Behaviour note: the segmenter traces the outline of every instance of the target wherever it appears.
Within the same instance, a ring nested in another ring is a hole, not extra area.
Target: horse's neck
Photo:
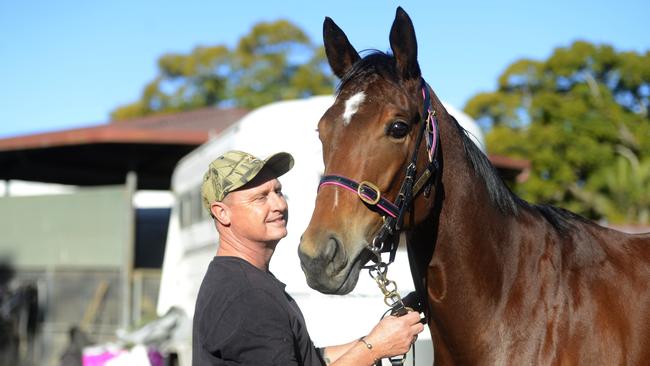
[[[448,122],[442,130],[443,169],[441,181],[441,189],[442,201],[437,209],[435,206],[430,219],[437,220],[437,253],[441,254],[439,259],[458,265],[466,265],[476,270],[483,269],[494,273],[507,265],[506,258],[501,258],[504,250],[513,244],[510,239],[513,228],[517,227],[517,219],[512,215],[504,213],[490,198],[486,181],[469,162],[463,142],[455,126]],[[480,252],[480,264],[474,261]],[[466,273],[456,266],[461,273]]]
[[[435,250],[430,258],[426,272],[429,299],[432,310],[431,326],[443,332],[450,339],[438,340],[452,345],[472,336],[466,332],[481,332],[481,319],[486,319],[498,304],[498,297],[502,290],[503,280],[514,267],[510,254],[514,245],[511,230],[516,227],[514,218],[504,214],[490,201],[485,182],[468,163],[462,141],[449,126],[442,134],[443,148],[443,169],[441,186],[436,188],[437,199],[443,200],[438,209],[434,208],[429,220],[409,237],[411,245],[435,245]]]
[[[516,250],[516,243],[511,239],[518,226],[515,218],[501,213],[488,198],[483,180],[469,170],[466,174],[455,174],[447,179],[443,175],[442,188],[444,197],[439,211],[432,214],[425,225],[411,237],[411,243],[424,243],[435,248],[426,264],[429,268],[429,272],[440,273],[442,278],[433,281],[438,285],[440,295],[454,296],[451,286],[461,286],[466,289],[457,294],[465,301],[483,301],[485,306],[489,305],[499,293],[502,283],[502,279],[516,265],[509,254]],[[471,288],[475,296],[464,296],[465,292]],[[459,163],[453,168],[458,171],[463,164]]]

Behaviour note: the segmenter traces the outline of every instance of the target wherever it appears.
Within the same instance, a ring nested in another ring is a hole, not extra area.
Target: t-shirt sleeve
[[[229,361],[238,361],[231,364],[250,366],[288,366],[297,365],[295,344],[288,314],[274,298],[263,290],[254,288],[246,291],[232,301],[224,310],[219,320],[210,333],[209,340],[213,348],[211,353],[224,361],[216,364],[230,365]]]

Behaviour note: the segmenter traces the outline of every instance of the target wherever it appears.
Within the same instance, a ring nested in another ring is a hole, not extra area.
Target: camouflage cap
[[[204,176],[201,190],[204,207],[209,211],[211,203],[215,201],[222,201],[227,194],[243,186],[247,183],[254,179],[257,174],[265,167],[269,169],[278,177],[289,171],[293,166],[294,162],[293,158],[289,153],[283,152],[277,153],[272,155],[266,159],[262,160],[248,153],[234,150],[228,152],[211,162]]]

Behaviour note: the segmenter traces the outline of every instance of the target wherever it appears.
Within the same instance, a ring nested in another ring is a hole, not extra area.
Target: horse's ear
[[[406,12],[401,7],[397,7],[395,19],[390,32],[390,43],[393,54],[395,56],[398,69],[402,77],[406,80],[418,78],[422,75],[417,60],[417,42],[412,21]]]
[[[323,24],[323,35],[325,50],[329,64],[334,73],[337,77],[342,78],[355,62],[359,60],[360,58],[359,54],[350,43],[344,32],[333,22],[331,18],[326,17]]]

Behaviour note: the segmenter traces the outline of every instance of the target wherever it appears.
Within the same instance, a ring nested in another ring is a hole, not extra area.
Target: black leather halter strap
[[[356,193],[362,201],[375,211],[384,216],[384,223],[368,248],[377,256],[381,253],[390,253],[389,265],[394,261],[399,242],[399,234],[403,225],[404,216],[411,206],[413,199],[424,190],[428,196],[431,186],[438,169],[437,153],[439,136],[437,119],[431,105],[430,94],[427,83],[422,79],[422,92],[424,101],[423,106],[422,119],[413,152],[405,173],[405,177],[396,199],[392,202],[384,197],[377,186],[367,181],[363,181],[359,183],[352,179],[339,175],[332,174],[323,176],[319,184],[319,188],[330,185],[337,186]],[[416,180],[418,153],[423,137],[426,136],[427,155],[429,162],[424,170]]]
[[[331,185],[338,186],[356,193],[362,201],[369,205],[369,207],[378,209],[380,214],[395,217],[399,215],[400,208],[382,196],[377,186],[369,182],[365,181],[358,183],[355,181],[339,175],[327,175],[322,178],[320,182],[320,187]]]

